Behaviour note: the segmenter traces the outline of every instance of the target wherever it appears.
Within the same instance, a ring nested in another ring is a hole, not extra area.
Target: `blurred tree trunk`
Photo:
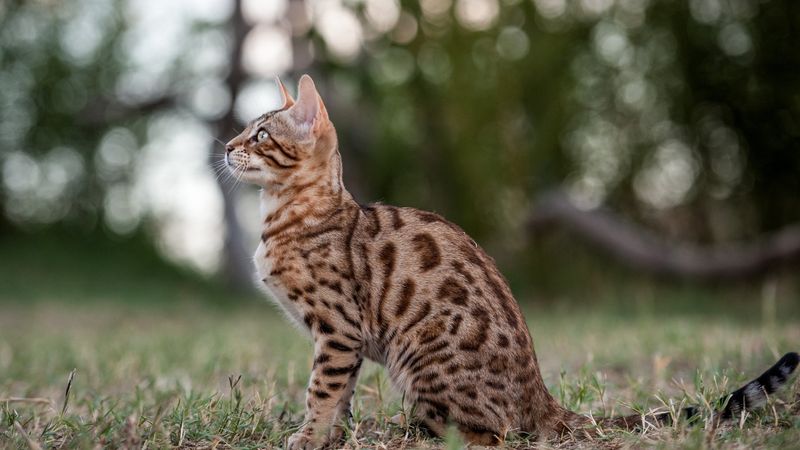
[[[682,242],[670,242],[655,236],[643,229],[625,221],[609,211],[579,209],[563,193],[556,191],[541,196],[530,215],[527,226],[530,233],[537,233],[549,226],[556,226],[565,229],[635,270],[670,277],[704,280],[736,279],[753,278],[781,267],[800,263],[800,224],[791,225],[752,242],[721,244],[710,247],[702,247]]]
[[[236,189],[232,189],[224,184],[225,177],[216,177],[223,199],[224,211],[225,234],[221,270],[225,282],[234,289],[241,290],[252,290],[252,266],[250,261],[251,257],[245,245],[244,235],[236,211]],[[243,43],[250,28],[242,15],[242,0],[235,0],[234,9],[229,27],[232,40],[229,63],[230,71],[225,79],[225,83],[231,95],[230,105],[226,113],[213,124],[218,141],[227,142],[236,132],[237,123],[234,112],[235,103],[242,85],[246,78],[241,62]],[[212,164],[224,157],[224,146],[216,143],[212,148],[210,159]]]

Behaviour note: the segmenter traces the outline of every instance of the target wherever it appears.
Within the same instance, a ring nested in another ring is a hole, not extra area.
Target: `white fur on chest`
[[[299,328],[308,331],[303,324],[303,319],[302,314],[296,304],[289,299],[288,294],[288,289],[281,283],[279,278],[270,275],[273,267],[273,263],[272,258],[266,258],[267,247],[262,241],[257,248],[254,257],[254,262],[257,270],[258,276],[257,284],[274,302],[278,304],[288,318]]]

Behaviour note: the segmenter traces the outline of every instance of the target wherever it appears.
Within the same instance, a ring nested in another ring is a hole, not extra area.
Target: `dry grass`
[[[0,448],[279,448],[301,423],[305,379],[311,363],[310,345],[267,306],[225,310],[202,307],[142,308],[40,306],[3,307],[0,317]],[[527,311],[548,387],[570,408],[597,416],[658,408],[674,410],[687,403],[707,405],[732,388],[757,374],[786,351],[800,348],[800,327],[796,318],[765,322],[747,317],[734,322],[713,316],[618,315],[596,311],[552,313],[539,308]],[[685,424],[637,433],[611,432],[593,441],[537,442],[520,437],[509,438],[508,447],[575,448],[661,447],[710,448],[800,448],[800,385],[796,381],[762,411],[750,414],[742,421],[715,428],[708,423],[690,427]],[[416,427],[393,424],[390,418],[404,411],[398,396],[392,392],[383,369],[369,363],[362,374],[354,406],[354,420],[343,448],[460,448],[456,435],[440,440],[427,438]],[[67,390],[69,373],[75,368],[75,375]]]

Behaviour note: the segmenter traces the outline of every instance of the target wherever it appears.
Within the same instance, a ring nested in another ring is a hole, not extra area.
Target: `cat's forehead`
[[[256,128],[264,125],[271,122],[275,119],[277,114],[285,110],[282,109],[277,109],[279,110],[274,110],[266,113],[258,117],[251,122],[250,127]]]

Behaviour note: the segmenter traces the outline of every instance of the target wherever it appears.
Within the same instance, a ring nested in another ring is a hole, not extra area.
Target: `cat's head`
[[[340,171],[340,159],[338,154],[336,133],[312,79],[306,74],[299,79],[298,98],[294,100],[279,79],[278,84],[283,95],[284,105],[279,109],[265,114],[249,123],[243,131],[226,145],[225,162],[238,179],[267,188],[290,188],[294,186],[303,186],[326,180]]]

